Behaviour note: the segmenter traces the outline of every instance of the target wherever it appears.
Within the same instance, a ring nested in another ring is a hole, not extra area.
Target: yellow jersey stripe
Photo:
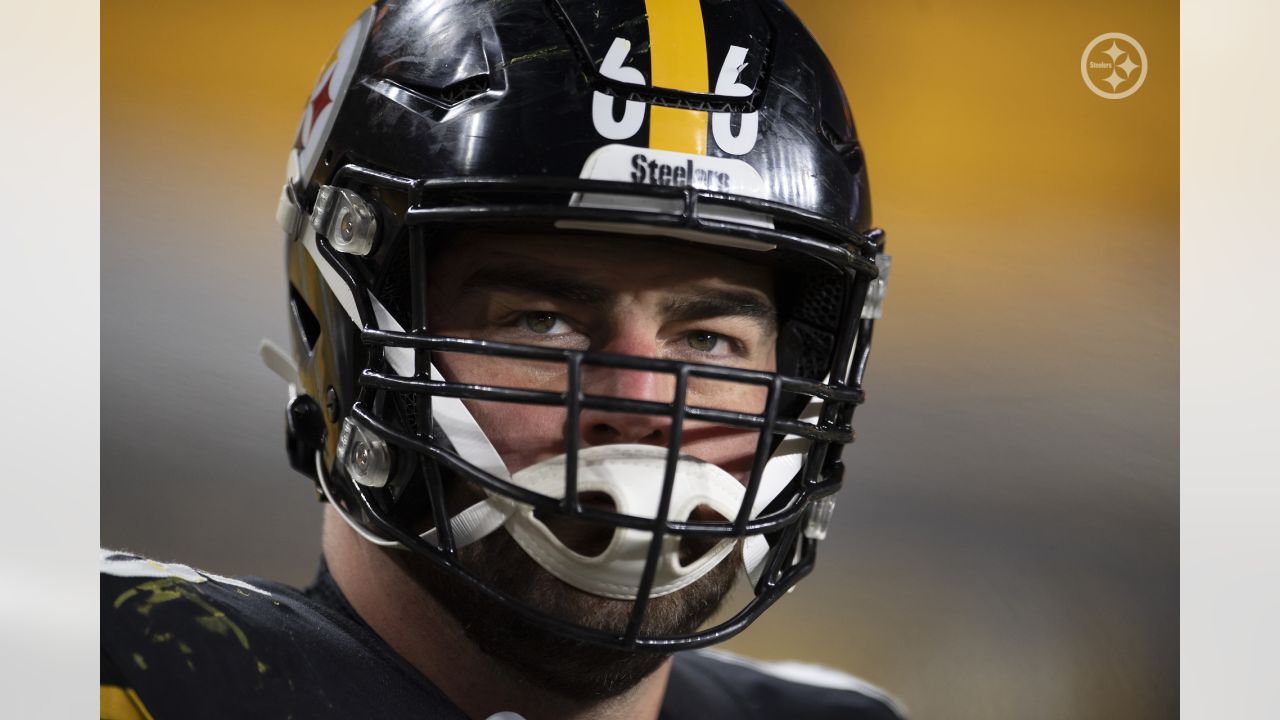
[[[706,94],[709,82],[706,43],[700,0],[646,0],[650,47],[652,86]],[[653,105],[650,109],[649,146],[653,148],[706,155],[708,112]]]
[[[100,720],[153,720],[151,715],[132,688],[125,688],[109,685],[100,685]]]

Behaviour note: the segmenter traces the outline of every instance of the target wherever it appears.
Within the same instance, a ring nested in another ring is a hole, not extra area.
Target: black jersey
[[[302,591],[274,582],[232,579],[122,553],[103,551],[101,577],[101,715],[109,720],[231,718],[407,718],[463,720],[467,717],[433,683],[393,651],[349,606],[323,565],[314,584]],[[719,718],[840,718],[848,720],[892,720],[900,717],[893,703],[878,690],[842,673],[801,664],[764,664],[716,651],[693,651],[676,655],[660,717],[664,720]]]

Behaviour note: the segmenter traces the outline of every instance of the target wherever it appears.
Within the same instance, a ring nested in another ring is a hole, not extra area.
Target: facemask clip
[[[876,255],[875,261],[879,271],[878,277],[872,280],[868,289],[865,302],[860,317],[865,320],[875,320],[881,317],[883,304],[887,291],[887,284],[891,267],[891,256],[882,252]]]
[[[814,540],[821,540],[825,539],[829,528],[835,505],[835,496],[830,494],[813,501],[808,510],[803,533],[806,538]]]
[[[391,469],[391,451],[385,440],[364,427],[353,418],[348,417],[344,421],[337,448],[337,456],[353,481],[366,487],[381,488],[387,484]]]
[[[367,255],[373,250],[377,226],[376,218],[370,205],[352,190],[325,185],[320,188],[311,217],[312,224],[317,233],[327,238],[334,249],[347,254],[362,256]]]

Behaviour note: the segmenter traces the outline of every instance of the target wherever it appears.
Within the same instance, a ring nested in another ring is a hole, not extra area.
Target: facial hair
[[[630,689],[661,666],[670,654],[649,650],[624,650],[578,640],[532,621],[486,595],[429,558],[388,549],[398,565],[449,612],[466,634],[482,651],[508,666],[530,683],[574,701],[609,699]],[[566,584],[540,567],[503,529],[458,551],[459,564],[486,585],[543,613],[597,630],[622,634],[635,602],[599,597]],[[679,591],[650,599],[641,623],[640,636],[666,636],[692,633],[714,615],[734,584],[741,562],[740,544],[706,575]]]

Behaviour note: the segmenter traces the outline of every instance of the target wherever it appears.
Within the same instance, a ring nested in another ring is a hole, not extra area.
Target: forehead
[[[467,278],[484,269],[496,266],[514,266],[529,274],[543,272],[574,276],[582,280],[613,289],[638,291],[672,289],[703,283],[733,286],[756,291],[773,298],[773,271],[764,261],[753,261],[713,248],[682,241],[623,235],[576,233],[515,233],[466,230],[451,238],[435,255],[431,264],[431,277],[436,286],[465,284]]]

